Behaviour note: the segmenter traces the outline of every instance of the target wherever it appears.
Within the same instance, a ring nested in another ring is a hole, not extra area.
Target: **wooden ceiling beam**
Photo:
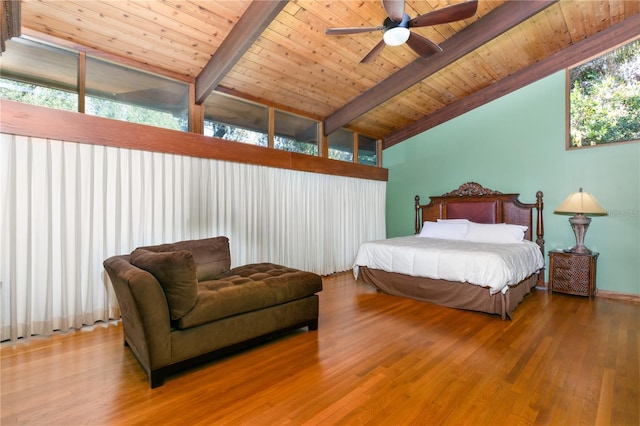
[[[440,70],[474,50],[557,2],[558,0],[525,1],[509,0],[483,17],[454,35],[440,44],[444,51],[429,58],[419,58],[371,88],[361,94],[324,119],[323,126],[325,135],[329,134],[370,110],[397,95],[408,88]]]
[[[387,148],[483,105],[561,70],[565,69],[583,61],[617,45],[624,43],[637,36],[640,25],[640,14],[635,15],[596,34],[564,49],[483,89],[439,110],[384,138],[383,143],[383,149]]]
[[[14,37],[19,37],[21,34],[21,1],[2,1],[0,5],[0,53],[5,51],[6,47],[6,41]]]
[[[278,0],[272,1],[254,0],[233,28],[220,46],[196,78],[196,104],[202,104],[206,98],[218,85],[224,77],[233,67],[275,18],[288,2],[288,0]]]

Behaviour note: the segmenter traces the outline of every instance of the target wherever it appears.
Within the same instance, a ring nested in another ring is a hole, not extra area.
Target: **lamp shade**
[[[573,213],[571,214],[579,213],[587,215],[607,215],[607,212],[601,204],[596,200],[594,196],[589,193],[585,192],[580,188],[579,192],[573,193],[568,196],[566,200],[555,209],[555,213]]]

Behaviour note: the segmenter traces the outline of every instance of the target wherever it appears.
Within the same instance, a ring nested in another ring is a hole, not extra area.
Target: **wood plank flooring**
[[[497,316],[454,310],[416,301],[378,293],[345,273],[325,278],[320,300],[320,320],[318,332],[298,331],[243,352],[168,377],[162,387],[150,390],[146,375],[129,349],[124,346],[119,322],[14,344],[1,344],[1,425],[157,425],[164,424],[189,425],[236,424],[259,425],[403,425],[407,424],[490,425],[640,425],[640,303],[601,298],[589,299],[535,291],[517,308],[512,321],[503,321]]]

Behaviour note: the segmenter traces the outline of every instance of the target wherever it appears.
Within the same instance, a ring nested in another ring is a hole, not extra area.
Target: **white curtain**
[[[119,309],[101,262],[109,256],[128,253],[138,246],[225,235],[230,239],[232,266],[255,262],[268,261],[323,274],[349,270],[359,246],[364,241],[385,238],[385,182],[326,175],[182,156],[1,134],[0,148],[0,190],[2,202],[0,209],[0,276],[1,340],[10,340],[72,328],[119,317]]]

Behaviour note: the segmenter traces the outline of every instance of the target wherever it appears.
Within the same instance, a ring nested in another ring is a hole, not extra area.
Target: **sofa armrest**
[[[132,265],[127,255],[109,257],[103,264],[113,285],[121,312],[125,339],[142,364],[148,372],[169,365],[171,361],[171,339],[170,332],[171,326],[168,303],[160,284],[153,275]]]

